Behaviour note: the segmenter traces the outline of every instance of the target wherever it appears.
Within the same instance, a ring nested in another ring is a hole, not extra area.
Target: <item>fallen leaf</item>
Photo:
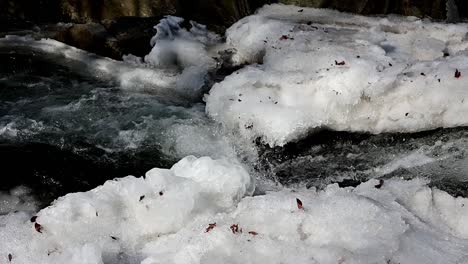
[[[461,77],[461,72],[457,69],[456,68],[455,74],[455,78],[457,78],[457,79]]]
[[[287,40],[290,38],[286,35],[282,35],[280,38],[280,40]]]
[[[335,60],[335,65],[342,66],[346,64],[345,61],[343,61],[339,62]]]
[[[160,196],[163,196],[164,194],[163,190],[162,192],[161,190],[159,193]]]
[[[383,186],[384,182],[383,178],[382,180],[381,178],[379,181],[379,184],[375,185],[375,188],[379,189]]]
[[[141,202],[145,197],[145,195],[141,195],[143,196],[140,196],[139,201]]]
[[[239,228],[238,224],[232,224],[230,228],[233,234],[239,233],[240,232],[241,234],[241,230],[239,230]]]
[[[112,240],[118,240],[118,238],[113,236],[110,236]]]
[[[37,216],[33,216],[33,218],[32,216],[30,220],[32,223],[36,222]]]
[[[8,258],[9,262],[11,262],[13,258],[12,254],[8,254]]]
[[[34,226],[36,231],[40,233],[42,233],[42,227],[39,223],[35,223]]]
[[[253,231],[249,231],[248,234],[255,236],[259,235],[258,234],[257,232]]]
[[[305,9],[302,9],[298,10],[298,12],[303,12],[304,10]]]
[[[297,198],[296,197],[297,206],[299,210],[304,210],[303,204],[301,200]]]
[[[214,226],[215,228],[217,224],[215,223],[211,223],[213,224],[209,224],[209,225],[206,229],[205,233],[207,233],[211,231],[213,228],[214,230]]]

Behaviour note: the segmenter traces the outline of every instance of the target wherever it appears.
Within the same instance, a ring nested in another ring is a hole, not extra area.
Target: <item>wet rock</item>
[[[84,50],[93,51],[97,54],[102,49],[105,42],[109,35],[106,30],[101,24],[95,23],[90,23],[88,24],[77,24],[71,25],[67,27],[62,31],[57,32],[55,39],[68,44]]]
[[[134,17],[125,17],[114,20],[105,20],[101,23],[71,24],[53,28],[48,28],[49,32],[49,37],[84,50],[92,52],[96,54],[120,60],[123,55],[134,54],[132,55],[142,56],[149,53],[151,49],[150,40],[156,32],[153,25],[157,24],[161,17],[144,18]]]
[[[279,0],[280,3],[319,8],[333,8],[342,11],[364,14],[386,14],[393,13],[411,16],[424,17],[426,16],[437,19],[447,19],[447,8],[445,0],[398,0],[394,1],[390,0]],[[458,0],[449,0],[456,5],[461,16],[467,16],[468,10],[468,5],[466,1]]]
[[[60,7],[64,16],[69,18],[73,21],[80,22],[101,21],[107,19],[114,19],[122,17],[134,16],[141,17],[148,17],[175,14],[178,6],[178,1],[166,0],[60,0]]]

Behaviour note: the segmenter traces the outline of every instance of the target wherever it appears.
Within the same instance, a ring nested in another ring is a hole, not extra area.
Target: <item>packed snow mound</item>
[[[425,180],[406,181],[395,179],[385,181],[371,180],[355,188],[340,188],[336,185],[329,185],[325,190],[285,189],[250,198],[254,185],[248,173],[236,162],[203,158],[186,157],[170,169],[153,169],[143,178],[128,177],[108,182],[90,192],[68,194],[35,215],[20,211],[0,216],[0,256],[5,259],[12,257],[12,263],[74,263],[99,264],[106,263],[181,264],[198,263],[385,263],[466,263],[468,259],[468,230],[465,224],[468,219],[468,199],[453,197],[444,192],[429,188]]]
[[[468,75],[468,25],[435,23],[410,17],[365,17],[328,10],[279,5],[272,5],[261,8],[256,15],[244,18],[229,28],[226,34],[227,45],[237,50],[232,59],[237,64],[252,64],[227,77],[224,81],[215,85],[205,99],[207,103],[207,114],[229,128],[239,130],[246,138],[253,139],[260,137],[267,143],[274,146],[297,140],[318,129],[379,133],[384,132],[413,132],[442,127],[464,126],[468,124],[468,101],[467,79]]]
[[[148,172],[145,177],[137,178],[131,176],[106,182],[104,185],[86,193],[77,193],[69,194],[57,200],[54,204],[38,213],[32,223],[29,223],[28,215],[23,212],[11,213],[0,217],[0,257],[12,254],[19,263],[139,263],[140,256],[139,249],[144,244],[161,236],[177,232],[197,217],[204,215],[212,215],[234,207],[245,196],[253,193],[254,183],[248,172],[239,163],[213,159],[206,157],[198,159],[189,156],[179,162],[171,169],[154,169]]]

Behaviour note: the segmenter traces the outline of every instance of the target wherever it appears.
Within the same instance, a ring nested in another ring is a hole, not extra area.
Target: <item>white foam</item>
[[[227,45],[238,50],[233,59],[236,63],[263,63],[246,67],[214,86],[206,98],[208,115],[229,128],[238,130],[248,139],[260,137],[267,143],[274,146],[297,140],[318,129],[330,129],[342,131],[361,131],[374,133],[389,132],[412,132],[442,127],[464,126],[468,124],[468,119],[464,113],[468,112],[466,81],[468,74],[468,28],[466,24],[449,25],[411,18],[396,17],[382,18],[363,17],[326,10],[308,9],[298,13],[299,7],[272,5],[260,9],[258,14],[243,19],[227,30]],[[461,78],[455,78],[456,69],[462,73]],[[444,52],[448,52],[450,56],[444,58]]]
[[[31,194],[31,190],[23,186],[19,186],[7,192],[0,192],[0,215],[4,215],[18,211],[34,212],[38,209],[38,205],[36,200]]]

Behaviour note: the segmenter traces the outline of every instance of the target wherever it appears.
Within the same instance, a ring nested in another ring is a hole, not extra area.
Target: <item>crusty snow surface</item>
[[[260,9],[257,14],[240,20],[227,31],[227,45],[237,51],[233,57],[234,64],[255,64],[244,68],[214,86],[206,98],[208,115],[231,129],[237,129],[247,138],[262,138],[265,143],[275,146],[300,139],[317,129],[326,129],[377,133],[384,132],[412,132],[444,127],[465,126],[468,122],[468,25],[435,23],[410,17],[363,17],[329,10],[307,9],[292,6],[272,5]]]
[[[246,197],[252,193],[254,182],[242,166],[231,161],[189,156],[178,163],[171,169],[155,169],[148,172],[145,178],[128,177],[109,182],[89,192],[69,194],[57,200],[54,204],[38,213],[33,224],[30,220],[32,215],[25,212],[12,213],[0,217],[0,256],[5,260],[10,253],[14,263],[68,263],[72,264],[131,263],[157,264],[168,263],[398,263],[468,263],[468,199],[452,197],[444,192],[427,187],[424,180],[405,181],[394,179],[383,182],[371,180],[355,188],[341,188],[332,184],[322,191],[302,189],[287,189],[258,196]]]
[[[35,203],[22,188],[1,195],[0,214],[0,263],[53,264],[111,264],[286,263],[383,263],[468,263],[468,200],[430,187],[425,179],[406,180],[395,178],[383,181],[372,179],[356,187],[340,188],[336,184],[327,186],[324,190],[283,188],[252,196],[257,184],[249,169],[231,156],[218,159],[188,156],[169,169],[153,169],[143,177],[128,177],[111,181],[88,192],[69,194],[56,200],[52,205],[35,213]],[[250,64],[214,86],[206,98],[208,114],[227,128],[239,131],[243,139],[237,144],[259,137],[272,146],[281,145],[301,138],[317,129],[378,132],[392,131],[407,132],[467,124],[465,99],[467,95],[468,57],[467,25],[438,24],[413,18],[368,18],[330,11],[273,5],[264,7],[255,15],[241,20],[228,30],[226,47],[235,49],[232,60],[236,64]],[[177,27],[181,20],[171,17],[161,22],[152,52],[144,59],[128,56],[125,63],[99,58],[50,40],[36,41],[24,38],[10,37],[0,41],[0,46],[15,43],[90,63],[90,71],[113,76],[126,89],[151,89],[164,93],[186,93],[187,97],[199,92],[205,75],[216,66],[209,50],[219,39],[196,23],[191,31]],[[188,93],[184,87],[194,82]]]

